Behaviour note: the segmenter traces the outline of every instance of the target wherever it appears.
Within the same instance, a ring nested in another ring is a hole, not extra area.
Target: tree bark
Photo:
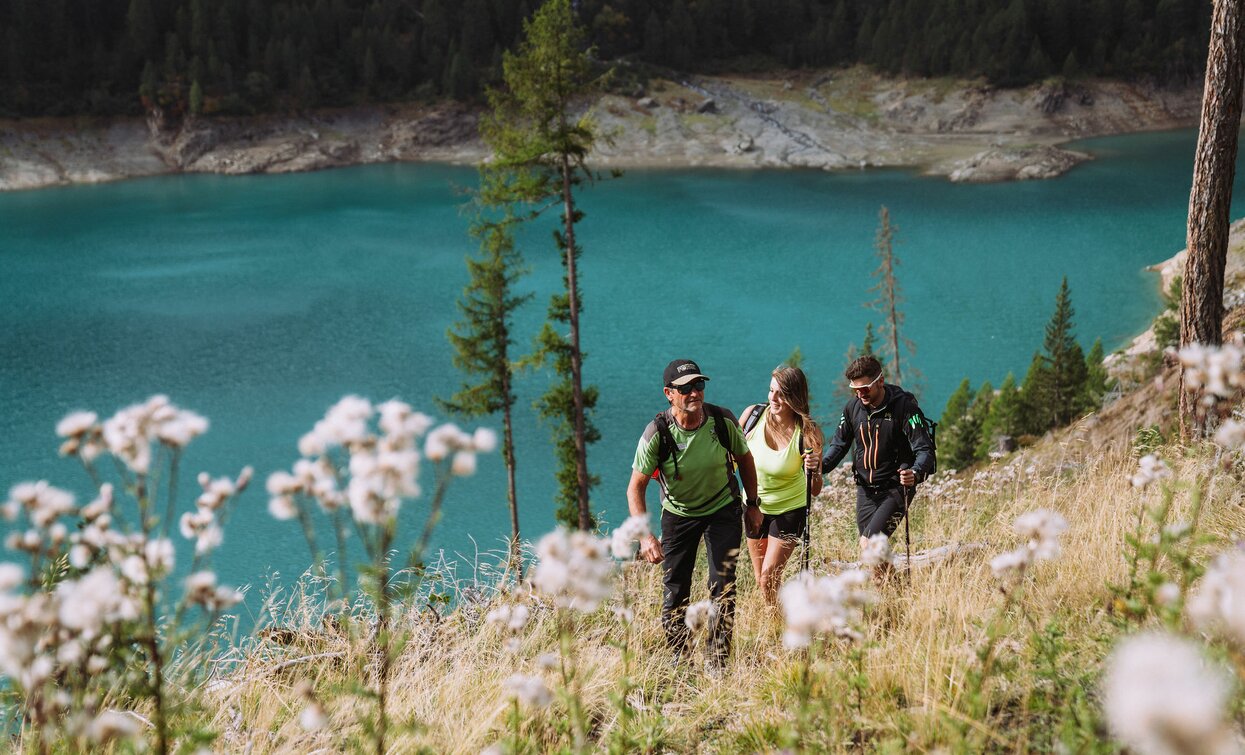
[[[517,576],[516,583],[522,583],[524,570],[520,550],[520,529],[517,505],[516,475],[512,423],[512,403],[510,399],[510,374],[508,369],[502,376],[503,394],[507,397],[503,408],[503,455],[507,473],[507,493],[512,530],[509,554],[511,565],[516,571]]]
[[[589,480],[586,462],[586,449],[583,390],[582,385],[582,356],[580,347],[579,318],[579,302],[576,271],[574,227],[575,214],[571,180],[573,168],[567,155],[563,154],[561,160],[564,208],[564,225],[566,246],[567,282],[570,325],[572,388],[574,412],[574,433],[576,452],[576,471],[578,491],[578,528],[587,531],[593,527],[589,501]]]
[[[1245,27],[1242,23],[1242,12],[1245,0],[1215,0],[1212,19],[1198,143],[1195,159],[1187,229],[1187,255],[1183,279],[1180,337],[1181,346],[1196,343],[1218,346],[1222,341],[1222,305],[1231,199],[1242,107],[1242,83],[1245,78]],[[1187,441],[1204,431],[1204,419],[1197,410],[1197,396],[1187,390],[1182,367],[1179,411],[1181,438]]]

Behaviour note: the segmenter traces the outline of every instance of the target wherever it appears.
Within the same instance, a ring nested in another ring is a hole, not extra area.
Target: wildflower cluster
[[[865,588],[870,579],[866,570],[854,569],[832,576],[814,577],[811,572],[805,572],[783,585],[779,592],[786,627],[783,637],[784,646],[791,649],[807,648],[816,636],[830,635],[858,641],[864,638],[858,627],[863,618],[863,607],[874,601],[874,595]]]
[[[617,528],[611,534],[610,547],[614,558],[621,560],[629,560],[635,556],[635,544],[642,539],[650,535],[651,531],[647,515],[635,515],[629,517]]]
[[[1069,527],[1066,519],[1060,514],[1044,509],[1039,509],[1022,515],[1015,520],[1014,530],[1026,540],[1025,544],[1014,550],[996,556],[989,564],[996,577],[1006,580],[1018,580],[1029,566],[1037,561],[1055,559],[1060,554],[1059,536]]]
[[[520,644],[520,635],[527,625],[531,614],[529,607],[522,604],[502,604],[491,609],[486,615],[485,619],[487,623],[500,629],[507,636],[503,646],[510,652],[517,652]]]
[[[395,399],[376,405],[359,396],[346,396],[331,408],[297,444],[301,457],[289,472],[275,472],[268,477],[269,511],[278,521],[307,516],[306,503],[315,502],[322,511],[331,514],[347,507],[358,524],[375,525],[393,522],[403,499],[420,496],[419,476],[421,457],[438,463],[451,456],[450,471],[459,476],[475,474],[477,452],[491,452],[496,446],[496,434],[483,428],[470,435],[451,423],[432,429],[432,418]],[[340,482],[344,476],[334,455],[345,453],[344,466],[349,478],[343,489]],[[424,439],[423,456],[419,452],[419,440]]]
[[[1188,606],[1189,615],[1197,626],[1203,630],[1221,632],[1239,646],[1245,647],[1245,551],[1238,546],[1219,554],[1207,570],[1197,591],[1191,596]]]
[[[1213,438],[1215,443],[1227,449],[1234,450],[1245,447],[1245,419],[1238,410],[1234,415],[1230,410],[1234,402],[1239,406],[1239,399],[1245,388],[1245,347],[1242,343],[1242,334],[1237,334],[1234,340],[1221,346],[1208,346],[1200,344],[1191,344],[1178,351],[1178,357],[1183,367],[1184,382],[1190,390],[1200,393],[1198,408],[1201,414],[1215,412],[1222,421]]]
[[[1227,674],[1209,665],[1196,642],[1159,633],[1145,633],[1128,638],[1120,643],[1109,658],[1104,684],[1106,716],[1114,735],[1140,753],[1224,753],[1237,751],[1232,733],[1223,716],[1231,686]]]
[[[1145,488],[1160,480],[1171,476],[1171,469],[1167,463],[1153,454],[1148,454],[1139,459],[1138,469],[1130,479],[1132,486],[1136,488]]]
[[[558,607],[572,609],[587,613],[594,611],[611,593],[614,568],[609,541],[580,530],[570,532],[560,527],[541,538],[537,545],[538,562],[532,574],[532,583],[538,591],[552,598]]]
[[[889,539],[885,534],[879,533],[869,538],[862,549],[861,558],[863,566],[875,568],[887,566],[893,562],[893,555]]]
[[[93,745],[137,734],[137,718],[103,706],[123,687],[130,688],[136,678],[148,678],[139,688],[154,700],[158,745],[165,745],[168,698],[161,667],[178,641],[178,624],[157,627],[157,615],[167,597],[162,586],[175,567],[176,547],[168,535],[174,513],[176,467],[180,452],[209,426],[206,418],[175,406],[164,395],[124,408],[102,423],[93,411],[71,412],[56,425],[62,455],[78,458],[95,483],[96,495],[88,504],[77,506],[74,495],[45,481],[17,483],[0,509],[0,516],[16,525],[5,540],[6,548],[29,557],[29,572],[12,563],[0,564],[0,673],[23,699],[25,715],[47,743],[62,738]],[[248,467],[235,479],[199,475],[202,492],[193,511],[180,519],[181,534],[194,541],[196,567],[223,541],[222,519],[228,503],[246,487],[252,473]],[[204,569],[190,575],[182,605],[200,605],[211,617],[242,600],[239,591],[218,585],[215,573]],[[107,454],[115,458],[123,490],[134,499],[136,512],[120,512],[116,484],[102,481],[96,463]],[[161,459],[168,459],[169,469],[164,518],[159,516],[155,481]],[[154,667],[155,672],[131,668],[134,661]]]

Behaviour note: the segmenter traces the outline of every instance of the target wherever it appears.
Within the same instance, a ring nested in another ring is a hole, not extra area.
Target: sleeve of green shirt
[[[731,446],[730,450],[733,455],[737,456],[741,456],[749,453],[749,449],[745,438],[741,429],[736,421],[727,413],[727,421]]]
[[[651,475],[656,470],[657,464],[659,440],[655,422],[650,422],[638,442],[632,466],[634,470],[646,475]]]

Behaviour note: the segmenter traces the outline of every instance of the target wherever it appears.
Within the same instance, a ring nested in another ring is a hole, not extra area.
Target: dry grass
[[[1161,500],[1157,489],[1134,490],[1128,480],[1136,460],[1118,448],[1098,456],[1072,433],[1034,448],[976,481],[915,503],[914,549],[959,542],[985,542],[989,547],[893,578],[880,588],[880,601],[868,612],[863,664],[868,683],[858,712],[853,703],[850,654],[844,645],[830,645],[815,663],[814,722],[802,744],[817,751],[846,751],[857,746],[886,751],[924,751],[957,746],[956,721],[983,746],[1004,751],[1029,751],[1035,719],[1027,704],[1038,684],[1031,640],[1035,628],[1055,619],[1066,632],[1061,661],[1070,673],[1092,678],[1121,627],[1108,585],[1127,580],[1126,536],[1136,530],[1140,510]],[[607,609],[573,619],[573,645],[594,748],[605,750],[626,732],[625,750],[708,752],[775,750],[795,722],[802,656],[782,649],[780,618],[763,604],[747,567],[742,570],[734,658],[724,678],[718,680],[695,669],[669,667],[658,621],[660,578],[658,569],[634,563],[626,569],[627,593],[637,612],[629,631]],[[397,661],[393,703],[397,721],[410,723],[390,751],[476,752],[509,736],[502,681],[513,672],[542,673],[556,690],[555,673],[539,670],[536,659],[559,646],[555,613],[534,596],[494,596],[494,600],[527,600],[534,612],[517,653],[503,650],[501,634],[482,620],[488,604],[466,601],[439,621],[428,611],[410,613],[413,638]],[[279,667],[288,659],[335,651],[363,659],[360,642],[319,628],[309,604],[299,605],[284,619],[294,632],[291,645],[262,640],[249,648],[235,673],[206,700],[225,749],[271,752],[355,750],[363,733],[356,719],[370,704],[345,690],[354,666],[335,656]],[[1059,560],[1039,564],[1007,614],[999,616],[1004,597],[988,565],[989,558],[1018,544],[1010,526],[1017,515],[1038,508],[1054,509],[1070,522]],[[1182,480],[1206,479],[1209,493],[1201,518],[1206,554],[1245,530],[1239,469],[1228,472],[1204,451],[1173,462]],[[854,553],[850,489],[839,480],[818,502],[814,533],[815,564],[838,560]],[[966,693],[992,616],[1004,621],[996,651],[1006,667],[984,687],[987,716],[966,720]],[[522,733],[531,752],[570,747],[571,735],[564,700],[542,713],[524,716]],[[310,681],[326,704],[332,726],[309,734],[297,722],[302,703],[293,690],[300,680]],[[623,641],[633,649],[629,701],[634,717],[626,722],[615,699],[623,674]],[[1172,520],[1189,517],[1190,493],[1176,494]]]

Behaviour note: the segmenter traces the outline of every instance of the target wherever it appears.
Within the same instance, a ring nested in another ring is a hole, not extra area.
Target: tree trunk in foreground
[[[1195,159],[1187,229],[1187,249],[1180,314],[1180,343],[1182,347],[1194,343],[1218,345],[1222,342],[1222,306],[1231,199],[1242,107],[1242,82],[1245,77],[1245,60],[1242,55],[1245,44],[1245,28],[1242,24],[1242,12],[1245,0],[1215,0],[1211,28],[1198,143]],[[1179,409],[1181,438],[1187,441],[1204,431],[1205,420],[1197,412],[1197,397],[1186,389],[1182,367]]]

